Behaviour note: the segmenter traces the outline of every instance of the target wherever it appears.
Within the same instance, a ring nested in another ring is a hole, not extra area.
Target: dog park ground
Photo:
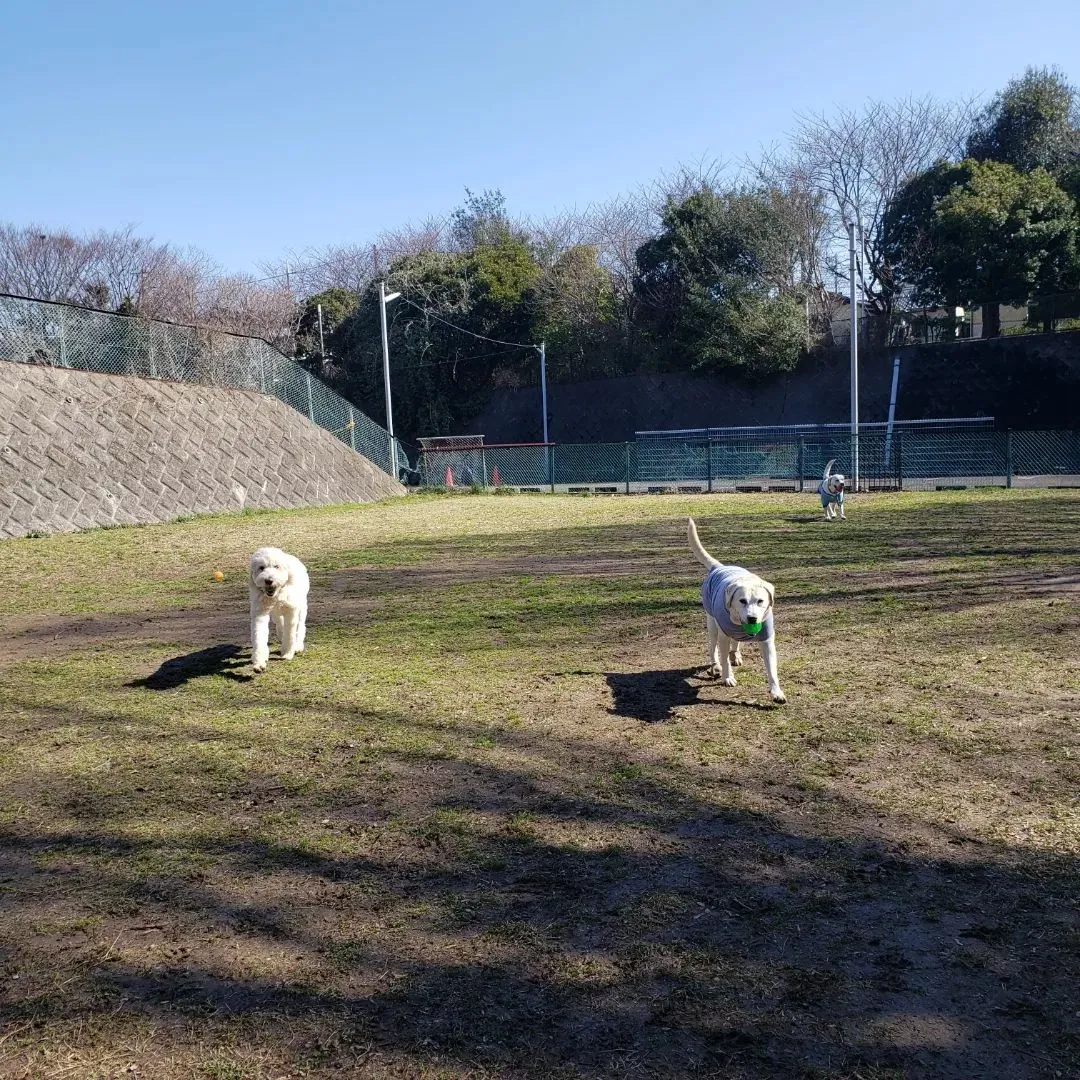
[[[1080,1076],[1080,801],[1080,491],[999,491],[852,496],[847,523],[824,523],[816,495],[612,498],[415,496],[361,507],[216,518],[0,544],[7,620],[0,666],[0,987],[0,1077],[80,1078],[507,1077],[1043,1078]],[[685,543],[685,514],[693,513],[708,551],[759,571],[776,584],[781,679],[791,703],[772,707],[755,647],[732,690],[705,676],[699,569]],[[246,557],[261,543],[278,544],[307,562],[313,579],[308,652],[253,679],[247,661]]]

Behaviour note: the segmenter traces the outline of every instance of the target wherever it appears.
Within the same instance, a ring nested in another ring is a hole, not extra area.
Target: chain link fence
[[[814,490],[827,460],[836,458],[838,468],[853,477],[857,458],[861,490],[929,489],[973,485],[1080,485],[1080,431],[1010,432],[972,425],[957,427],[926,424],[869,425],[855,438],[845,429],[772,429],[663,433],[626,443],[494,445],[420,453],[419,480],[426,487],[453,484],[571,492],[622,493],[662,491]],[[277,397],[389,472],[392,440],[384,429],[311,374],[263,340],[11,296],[0,296],[0,360],[251,390]],[[409,471],[409,461],[396,441],[393,447],[396,477]]]
[[[394,444],[396,467],[392,469],[390,438],[386,430],[292,360],[261,339],[85,309],[57,303],[0,295],[0,360],[256,391],[277,397],[331,433],[382,469],[396,476],[409,463],[400,447]]]
[[[893,345],[909,345],[964,340],[983,339],[988,329],[984,324],[985,311],[980,303],[966,308],[908,309],[893,312],[889,327],[889,342]],[[1000,336],[1019,336],[1080,330],[1080,291],[1036,297],[1024,305],[995,304],[997,322],[996,333]]]
[[[618,493],[677,493],[774,490],[814,491],[830,458],[852,480],[857,455],[860,491],[925,490],[975,486],[1080,486],[1080,431],[1001,431],[978,429],[895,428],[891,431],[827,432],[797,435],[755,434],[639,440],[624,443],[485,446],[420,453],[420,482],[426,486],[454,486],[512,487],[527,491]]]

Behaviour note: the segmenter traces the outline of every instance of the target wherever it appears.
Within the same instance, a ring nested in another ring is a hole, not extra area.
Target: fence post
[[[554,447],[548,446],[546,451],[548,462],[549,478],[550,490],[553,495],[555,492],[555,476]]]
[[[631,469],[631,445],[629,441],[624,444],[625,450],[625,493],[630,495]]]
[[[483,487],[487,488],[489,486],[488,479],[488,474],[486,462],[486,450],[481,446],[481,459],[483,482]]]
[[[349,405],[349,426],[350,445],[352,450],[356,451],[355,418],[353,407]]]
[[[308,411],[309,419],[314,423],[313,408],[312,379],[310,372],[305,372],[306,379],[307,399]]]
[[[60,308],[60,365],[64,367],[69,367],[67,355],[66,321],[64,308]]]
[[[800,436],[798,440],[797,453],[797,462],[799,493],[804,492],[805,456],[805,443],[804,438]]]
[[[712,440],[707,438],[705,444],[707,459],[707,489],[710,494],[713,490],[712,444]]]
[[[895,453],[898,484],[898,490],[903,491],[903,429],[898,429],[895,434]]]
[[[1012,488],[1013,484],[1013,468],[1014,470],[1012,433],[1011,429],[1006,431],[1005,436],[1006,478],[1006,488]]]

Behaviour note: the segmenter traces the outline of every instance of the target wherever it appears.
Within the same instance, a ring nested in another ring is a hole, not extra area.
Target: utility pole
[[[542,420],[543,442],[548,444],[548,419],[546,373],[546,343],[542,342],[537,347],[540,357],[540,365],[542,400]]]
[[[851,396],[850,409],[852,470],[853,474],[853,490],[859,491],[859,443],[858,358],[858,315],[856,269],[855,221],[848,223],[849,243],[849,264],[850,286],[849,296],[850,312],[850,376]]]
[[[323,326],[323,312],[321,302],[317,306],[320,343],[320,355],[325,365],[325,348]]]
[[[384,280],[379,282],[379,295],[383,358],[385,405],[387,428],[389,439],[389,473],[392,478],[397,479],[396,443],[395,445],[392,411],[387,320],[386,309],[387,303],[399,297],[401,292],[387,293]]]
[[[542,430],[548,479],[553,494],[554,492],[554,477],[551,446],[547,445],[549,441],[547,397],[546,372],[546,343],[542,341],[538,346],[533,346],[539,351],[540,361],[541,389],[542,393]]]

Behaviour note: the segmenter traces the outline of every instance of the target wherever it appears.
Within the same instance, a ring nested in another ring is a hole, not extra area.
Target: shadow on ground
[[[184,685],[194,679],[215,676],[220,676],[234,681],[247,682],[253,678],[250,672],[241,673],[247,666],[244,650],[234,644],[222,644],[209,647],[164,661],[159,668],[149,675],[125,684],[130,688],[140,688],[158,691],[174,689]]]
[[[702,674],[701,669],[689,668],[604,674],[612,695],[611,714],[651,723],[663,722],[672,719],[677,708],[698,704],[699,678]]]
[[[692,793],[664,766],[613,769],[589,742],[504,733],[505,744],[529,766],[386,754],[376,783],[350,765],[350,750],[329,746],[319,761],[319,789],[283,791],[269,775],[218,779],[207,832],[160,840],[130,831],[131,794],[90,787],[80,797],[105,803],[95,814],[69,799],[66,812],[87,825],[74,831],[17,823],[3,831],[3,1021],[13,1033],[6,1059],[33,1066],[34,1046],[72,1034],[134,1046],[139,1030],[153,1030],[155,1053],[187,1053],[197,1024],[200,1044],[255,1055],[273,1077],[289,1066],[312,1076],[609,1077],[856,1078],[1037,1078],[1069,1075],[1080,1049],[1074,990],[1079,978],[1076,859],[1002,850],[833,799],[826,829],[788,761],[755,780],[719,768],[710,786],[751,801],[783,794],[777,814],[755,811]],[[192,799],[186,783],[154,794],[162,821],[183,813]],[[646,693],[663,699],[689,675],[661,671]],[[290,827],[274,839],[262,834],[260,805]],[[540,779],[534,770],[543,760],[563,766]]]

